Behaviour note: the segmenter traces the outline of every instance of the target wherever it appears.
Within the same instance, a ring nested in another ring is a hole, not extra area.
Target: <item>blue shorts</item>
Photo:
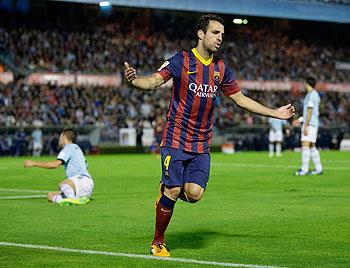
[[[169,147],[161,147],[161,155],[162,177],[162,182],[165,186],[174,187],[178,186],[182,186],[186,183],[194,183],[200,185],[204,190],[206,187],[209,179],[210,167],[210,153],[195,153],[187,152],[182,150]]]

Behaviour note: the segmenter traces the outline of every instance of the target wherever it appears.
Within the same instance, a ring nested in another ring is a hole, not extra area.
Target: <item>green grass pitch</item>
[[[322,151],[321,156],[325,170],[324,175],[296,177],[290,174],[300,166],[300,153],[285,152],[282,158],[268,158],[266,152],[258,153],[254,152],[226,155],[215,153],[211,155],[211,176],[203,199],[194,205],[178,201],[166,237],[172,257],[229,263],[282,266],[287,267],[350,267],[350,153]],[[154,230],[154,204],[160,178],[160,161],[153,155],[133,155],[88,156],[89,169],[95,180],[94,200],[84,206],[61,207],[47,202],[45,198],[31,199],[3,199],[7,196],[38,195],[32,192],[10,192],[4,189],[56,190],[58,182],[64,179],[64,169],[46,170],[37,168],[27,169],[22,168],[23,158],[0,158],[0,242],[7,242],[137,254],[148,254]],[[95,255],[4,246],[0,246],[0,267],[203,267],[203,265],[110,256]],[[54,159],[45,157],[40,160]]]

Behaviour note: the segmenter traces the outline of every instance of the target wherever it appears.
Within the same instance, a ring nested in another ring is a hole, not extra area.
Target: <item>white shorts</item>
[[[309,126],[308,129],[308,134],[306,137],[304,134],[304,126],[302,126],[301,131],[301,141],[305,141],[313,143],[316,143],[317,137],[318,128],[313,126]]]
[[[42,143],[38,143],[34,142],[33,145],[33,150],[42,150],[43,148],[43,147]]]
[[[94,183],[92,179],[89,177],[81,175],[78,175],[68,178],[73,181],[75,186],[76,192],[76,198],[85,197],[91,197],[94,187]]]
[[[269,142],[282,142],[283,140],[283,133],[282,131],[278,131],[270,130],[269,133]]]

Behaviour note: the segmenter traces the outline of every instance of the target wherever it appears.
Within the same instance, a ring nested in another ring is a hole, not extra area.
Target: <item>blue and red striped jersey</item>
[[[191,51],[183,51],[178,53],[165,62],[157,71],[163,78],[165,82],[173,78],[172,96],[168,112],[166,116],[166,121],[163,133],[161,146],[170,147],[184,150],[185,151],[199,153],[205,153],[209,152],[212,135],[212,131],[215,103],[216,98],[220,89],[226,97],[241,91],[239,87],[235,81],[233,76],[233,72],[221,59],[215,60],[213,58],[206,60],[201,57],[194,47]]]

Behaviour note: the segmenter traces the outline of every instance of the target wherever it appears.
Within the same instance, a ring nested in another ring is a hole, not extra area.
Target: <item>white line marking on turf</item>
[[[282,268],[278,266],[269,266],[249,264],[243,264],[229,263],[210,261],[205,261],[192,259],[178,258],[167,258],[157,257],[149,255],[136,254],[124,253],[90,250],[79,249],[60,247],[55,247],[44,245],[23,244],[7,242],[0,242],[0,246],[5,246],[25,248],[36,249],[41,249],[54,251],[67,252],[86,254],[97,255],[104,255],[111,256],[132,258],[147,259],[163,261],[176,262],[192,264],[210,265],[214,266],[233,267],[258,268]]]
[[[301,167],[300,166],[294,165],[274,165],[260,164],[256,164],[238,163],[224,163],[214,162],[213,165],[218,166],[223,166],[242,167],[263,168],[279,168],[281,169],[292,168],[296,169]],[[327,170],[350,170],[350,167],[336,167],[328,166],[324,169]]]
[[[24,189],[18,189],[4,188],[0,188],[0,191],[11,192],[26,192],[41,193],[47,193],[50,191],[46,190],[40,190]]]
[[[1,195],[0,200],[3,199],[10,199],[8,200],[15,199],[26,199],[39,198],[43,198],[48,196],[46,195],[27,195],[25,196],[2,196]]]

